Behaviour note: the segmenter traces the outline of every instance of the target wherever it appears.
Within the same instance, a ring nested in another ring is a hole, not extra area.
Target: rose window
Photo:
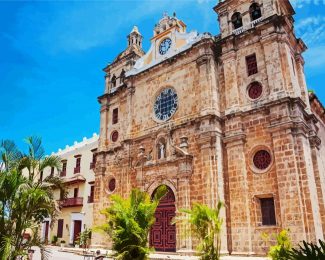
[[[253,163],[256,168],[260,170],[264,170],[266,169],[270,166],[272,159],[271,161],[271,156],[269,152],[265,150],[261,150],[257,152],[256,152],[253,158]]]
[[[113,192],[115,190],[116,186],[116,182],[115,178],[112,178],[109,182],[109,183],[108,187],[110,192]]]
[[[251,83],[248,89],[248,95],[251,99],[255,99],[259,98],[262,94],[263,89],[260,83],[256,82],[252,82],[254,83]]]
[[[114,131],[111,136],[112,141],[115,142],[119,139],[118,138],[119,135],[117,131]]]

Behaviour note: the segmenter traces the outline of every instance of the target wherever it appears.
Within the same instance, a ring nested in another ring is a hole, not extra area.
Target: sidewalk
[[[50,246],[46,248],[50,251],[49,260],[80,260],[84,259],[83,254],[83,249],[79,248],[68,248],[66,247],[62,249],[60,247]],[[197,260],[197,257],[182,256],[175,254],[166,254],[154,253],[150,255],[150,259],[155,260]],[[237,256],[224,256],[220,258],[223,260],[269,260],[265,257],[259,257]],[[35,248],[35,253],[32,260],[41,260],[39,248]],[[111,253],[111,250],[98,249],[93,248],[89,250],[96,253],[96,250],[101,250],[101,254]],[[104,258],[109,260],[113,258],[111,258]]]
[[[150,253],[150,259],[155,260],[163,260],[167,259],[174,260],[197,260],[198,258],[199,257],[191,256],[193,257],[187,256],[183,256],[175,254],[174,254],[173,254],[152,253],[151,255]],[[269,258],[265,257],[244,256],[222,256],[221,259],[224,260],[269,260]],[[78,254],[82,253],[83,249],[77,248],[65,248],[61,251],[66,252],[72,252]],[[95,252],[98,250],[101,250],[101,253],[104,254],[108,253],[111,254],[112,252],[111,250],[97,249],[92,248],[88,250]]]

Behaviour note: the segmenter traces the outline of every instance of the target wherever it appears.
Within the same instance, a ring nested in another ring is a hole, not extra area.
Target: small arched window
[[[237,13],[234,13],[231,19],[231,20],[233,24],[234,29],[237,29],[242,27],[243,25],[242,21],[242,17],[240,13],[239,12],[235,12]]]
[[[258,19],[262,16],[261,12],[261,8],[260,7],[257,3],[253,3],[250,7],[249,10],[251,18],[251,21],[254,21]]]
[[[111,80],[111,86],[112,88],[116,87],[116,77],[114,74]]]
[[[121,84],[124,83],[125,77],[125,72],[123,68],[120,75],[120,82]]]

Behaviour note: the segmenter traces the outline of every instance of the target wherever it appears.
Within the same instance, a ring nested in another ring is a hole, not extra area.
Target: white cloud
[[[325,65],[325,44],[324,46],[320,46],[311,48],[308,50],[307,51],[304,56],[305,58],[306,63],[306,67],[307,69],[311,69],[311,71],[315,70],[320,69],[323,74],[323,69]]]
[[[325,43],[325,17],[319,16],[315,16],[299,20],[296,24],[295,29],[298,36],[302,38],[306,42],[308,46],[313,46]]]
[[[302,8],[306,6],[307,5],[325,5],[325,0],[291,0],[291,2],[294,8]]]

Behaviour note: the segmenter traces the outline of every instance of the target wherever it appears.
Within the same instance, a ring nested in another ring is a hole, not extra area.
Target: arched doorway
[[[175,200],[175,196],[172,190],[168,186],[168,192],[161,200],[156,210],[155,215],[156,221],[151,229],[150,236],[150,246],[154,247],[156,251],[165,252],[176,252],[176,228],[175,224],[171,224],[171,220],[175,217],[176,213]],[[152,193],[155,194],[156,190]]]

